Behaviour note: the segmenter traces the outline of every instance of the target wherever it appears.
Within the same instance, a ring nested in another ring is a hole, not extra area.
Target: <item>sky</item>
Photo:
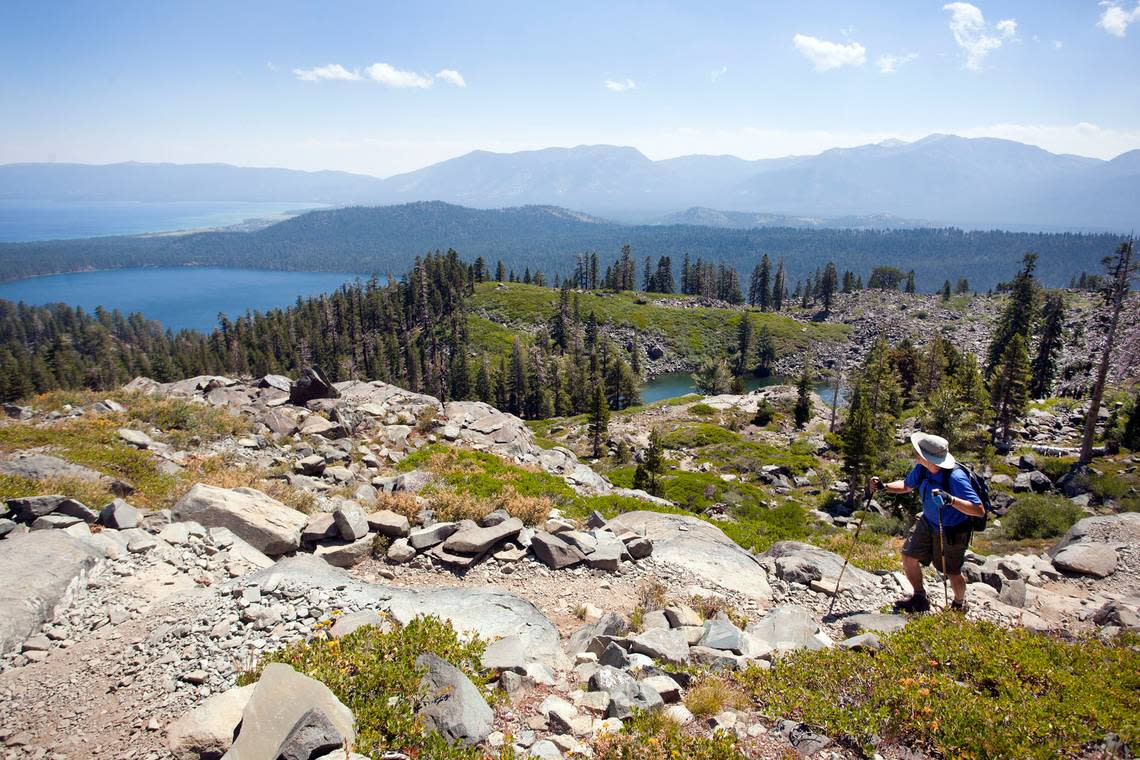
[[[1140,0],[929,2],[922,0],[808,2],[430,2],[76,2],[8,0],[0,5],[0,163],[48,161],[98,163],[125,161],[214,162],[311,170],[336,169],[386,177],[479,149],[501,152],[583,144],[631,145],[654,160],[695,153],[765,158],[941,133],[1010,138],[1058,152],[1108,158],[1140,146]]]

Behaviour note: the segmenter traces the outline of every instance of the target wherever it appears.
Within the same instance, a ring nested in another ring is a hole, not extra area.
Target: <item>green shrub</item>
[[[688,408],[688,412],[693,415],[700,416],[712,416],[716,414],[716,409],[705,403],[696,403]]]
[[[920,747],[942,757],[1045,758],[1083,755],[1086,747],[1102,740],[1110,730],[1133,747],[1140,735],[1140,637],[1129,634],[1109,644],[1093,639],[1070,643],[1021,629],[1007,630],[989,623],[965,620],[957,616],[933,615],[910,622],[902,631],[882,637],[884,647],[877,653],[834,649],[796,652],[766,671],[754,667],[739,676],[765,713],[792,717],[821,727],[829,736],[849,738],[871,753],[876,742]]]
[[[699,423],[686,426],[662,435],[662,444],[666,449],[685,450],[717,444],[735,442],[741,440],[739,435],[714,424],[706,423]]]
[[[726,732],[718,733],[709,738],[685,732],[678,724],[659,711],[639,712],[626,722],[620,733],[602,734],[595,745],[593,757],[597,760],[663,760],[677,758],[688,760],[744,760],[745,756],[737,746],[735,737]]]
[[[1081,509],[1063,497],[1043,495],[1027,495],[1018,499],[1001,521],[1004,534],[1010,539],[1050,538],[1061,535],[1084,515]]]
[[[810,535],[811,531],[805,510],[797,504],[789,502],[773,509],[744,507],[737,510],[734,515],[736,522],[716,522],[726,535],[742,547],[757,552],[767,551],[775,542],[790,540],[806,540]]]
[[[1093,494],[1101,499],[1109,499],[1116,500],[1125,496],[1132,486],[1128,480],[1121,476],[1107,473],[1093,475],[1088,482]]]
[[[776,411],[770,402],[766,399],[761,399],[757,406],[757,410],[752,420],[752,424],[761,427],[767,426],[771,422],[775,415]]]
[[[1075,457],[1041,457],[1038,461],[1038,466],[1039,470],[1047,475],[1052,481],[1056,481],[1068,472],[1076,461]]]
[[[266,656],[256,670],[242,675],[238,680],[241,685],[256,682],[265,663],[277,662],[286,663],[298,671],[324,683],[354,714],[357,726],[356,752],[369,756],[379,756],[382,752],[397,751],[408,755],[453,760],[475,760],[485,757],[480,750],[451,745],[437,734],[427,732],[416,718],[415,711],[422,701],[419,682],[424,672],[414,664],[420,654],[431,652],[460,669],[477,684],[484,682],[479,668],[486,643],[477,637],[462,642],[450,624],[433,617],[418,617],[402,627],[387,633],[375,626],[365,626],[338,640],[297,643]]]

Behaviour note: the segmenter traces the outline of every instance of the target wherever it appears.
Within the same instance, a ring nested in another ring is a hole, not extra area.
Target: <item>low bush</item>
[[[414,714],[423,699],[419,684],[424,672],[415,665],[416,658],[427,651],[433,653],[460,669],[477,684],[485,682],[479,669],[486,643],[477,637],[462,641],[450,624],[433,617],[420,617],[393,631],[385,632],[374,626],[365,626],[341,639],[294,644],[266,656],[254,671],[242,675],[238,680],[241,685],[255,682],[265,664],[275,662],[286,663],[298,671],[324,683],[354,714],[357,726],[357,740],[353,750],[367,756],[378,756],[386,752],[401,752],[412,757],[427,757],[443,760],[478,760],[484,757],[482,750],[452,745],[437,734],[426,731]]]
[[[1044,495],[1026,495],[1020,497],[1001,520],[1002,530],[1006,537],[1016,540],[1035,538],[1042,539],[1055,537],[1062,534],[1084,515],[1081,509],[1063,497]]]
[[[602,734],[594,745],[593,756],[597,760],[671,760],[675,758],[689,760],[744,760],[745,756],[738,747],[734,736],[725,732],[720,732],[708,738],[686,732],[675,722],[659,711],[641,712],[627,721],[620,732]]]
[[[735,521],[714,522],[730,538],[744,548],[757,552],[763,552],[779,541],[807,539],[811,533],[811,527],[805,510],[793,501],[771,509],[742,507],[734,512]]]
[[[1104,473],[1097,475],[1093,475],[1088,481],[1093,494],[1103,500],[1117,500],[1128,494],[1132,486],[1128,479],[1112,473]]]
[[[716,410],[706,403],[697,403],[687,408],[691,415],[708,417],[716,414]]]
[[[726,709],[746,709],[750,700],[738,684],[716,675],[708,675],[695,682],[684,694],[684,704],[696,718],[704,718],[714,716]]]
[[[752,420],[752,424],[761,427],[767,426],[775,418],[776,410],[767,399],[761,399],[757,406],[757,410]]]
[[[717,444],[736,442],[742,440],[738,434],[711,423],[690,424],[662,435],[662,444],[666,449],[687,450]]]
[[[12,424],[0,426],[0,452],[40,448],[63,459],[94,469],[103,474],[126,481],[135,487],[129,501],[137,506],[154,507],[166,506],[178,484],[176,478],[158,470],[151,454],[128,445],[119,438],[117,431],[123,420],[104,416],[82,418],[49,425]],[[105,486],[95,483],[84,503],[93,506],[103,499],[109,501],[113,496]],[[41,481],[35,486],[34,494],[51,493]]]
[[[1068,472],[1076,461],[1076,458],[1070,457],[1041,457],[1038,461],[1038,469],[1047,475],[1051,480],[1055,482]]]
[[[738,677],[765,713],[790,717],[821,727],[827,734],[855,741],[870,755],[876,743],[901,743],[945,757],[1046,758],[1078,756],[1111,731],[1133,747],[1140,738],[1140,636],[1126,635],[1108,643],[1093,639],[1070,643],[1021,629],[1007,630],[992,624],[933,614],[910,623],[899,632],[882,637],[884,647],[877,653],[839,650],[799,651],[781,660],[769,670],[751,668]]]

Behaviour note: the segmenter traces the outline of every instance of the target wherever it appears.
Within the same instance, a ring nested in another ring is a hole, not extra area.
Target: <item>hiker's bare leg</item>
[[[954,600],[960,602],[965,599],[965,595],[967,582],[963,574],[949,574],[950,583],[953,590]]]
[[[908,555],[904,554],[902,556],[904,571],[907,578],[913,589],[915,594],[925,595],[921,565],[917,559]]]

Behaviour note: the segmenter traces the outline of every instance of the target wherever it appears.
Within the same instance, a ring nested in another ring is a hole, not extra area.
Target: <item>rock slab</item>
[[[175,521],[195,521],[206,527],[225,527],[267,556],[279,555],[294,551],[300,546],[302,532],[308,521],[305,515],[255,489],[247,488],[225,489],[198,483],[172,508],[171,515]]]
[[[433,730],[450,741],[472,746],[481,742],[491,733],[494,713],[473,683],[457,668],[434,654],[426,653],[416,659],[417,666],[425,670],[422,685],[427,699],[418,714],[429,730]]]

